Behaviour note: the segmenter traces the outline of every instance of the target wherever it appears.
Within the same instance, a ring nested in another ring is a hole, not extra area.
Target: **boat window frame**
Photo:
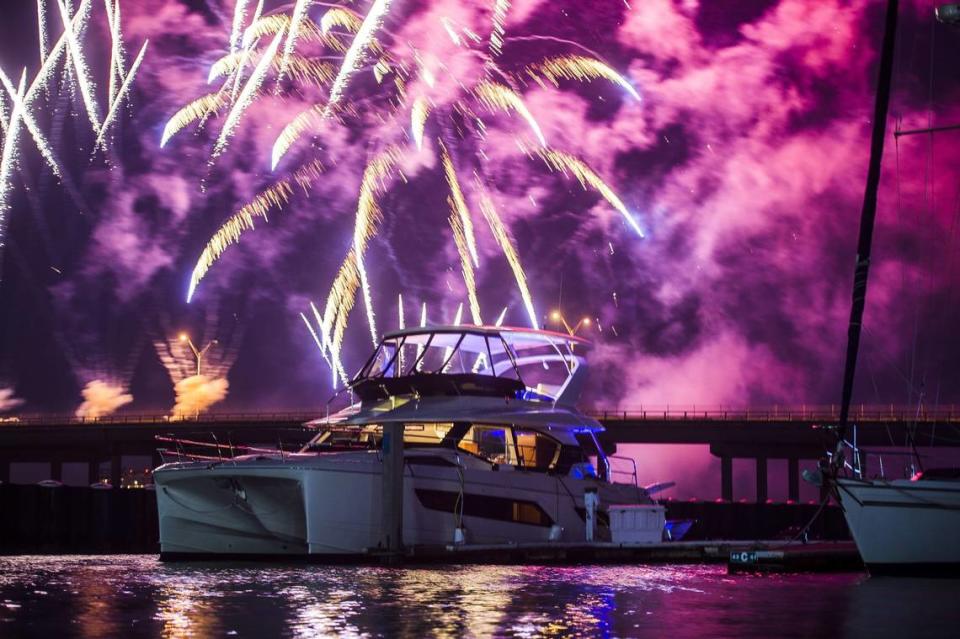
[[[556,466],[560,459],[562,449],[564,445],[559,439],[545,432],[532,427],[520,427],[512,425],[515,446],[517,441],[517,430],[525,430],[544,437],[556,444],[557,448],[551,463],[551,467],[542,470],[535,467],[529,467],[520,465],[516,466],[517,469],[522,470],[547,474],[555,473]],[[517,446],[517,459],[523,461],[519,452],[519,446]],[[577,441],[577,445],[582,451],[582,447]]]

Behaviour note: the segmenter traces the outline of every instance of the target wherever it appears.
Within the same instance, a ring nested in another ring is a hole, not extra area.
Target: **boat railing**
[[[887,479],[886,473],[890,466],[889,460],[885,468],[883,456],[897,458],[908,458],[911,462],[903,467],[904,478],[913,477],[917,470],[916,460],[923,456],[912,450],[892,450],[878,451],[865,449],[857,445],[857,428],[855,424],[850,430],[851,440],[843,439],[842,444],[842,449],[849,452],[849,460],[845,454],[843,464],[845,469],[854,477],[860,479],[868,479],[870,470],[877,468],[878,472],[874,471],[873,479]],[[832,458],[832,453],[828,452],[827,456]]]
[[[242,455],[260,454],[267,455],[278,455],[282,457],[293,449],[299,450],[301,442],[291,447],[288,442],[286,449],[282,439],[278,433],[276,447],[234,444],[229,438],[226,442],[221,442],[216,433],[210,432],[209,436],[212,442],[202,438],[206,435],[201,433],[190,437],[178,437],[171,433],[154,436],[154,440],[160,444],[157,450],[163,463],[198,461],[217,462],[228,461]]]
[[[607,459],[609,464],[611,477],[609,478],[615,483],[629,483],[638,487],[638,476],[636,460],[630,457],[616,456],[608,456]],[[617,476],[630,478],[630,482],[615,482]],[[626,470],[621,467],[626,466]],[[621,468],[617,468],[618,464]]]

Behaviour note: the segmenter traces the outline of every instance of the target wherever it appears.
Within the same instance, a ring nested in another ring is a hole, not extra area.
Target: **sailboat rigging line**
[[[952,125],[948,125],[907,130],[896,130],[894,133],[895,139],[904,136],[922,134],[930,134],[958,130],[960,130],[960,124],[954,124]]]
[[[840,422],[838,428],[838,453],[847,427],[866,296],[872,239],[877,207],[877,195],[881,173],[881,166],[890,94],[898,12],[898,0],[888,0],[875,103],[869,167],[861,215],[848,337],[841,402]]]

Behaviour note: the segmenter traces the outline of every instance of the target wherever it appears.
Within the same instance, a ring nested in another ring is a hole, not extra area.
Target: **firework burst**
[[[594,189],[641,238],[641,226],[609,183],[583,160],[566,151],[552,147],[523,94],[530,86],[554,88],[565,82],[605,81],[619,87],[634,102],[641,97],[632,83],[599,57],[576,54],[556,55],[521,65],[504,65],[501,51],[512,41],[506,27],[510,1],[497,0],[485,14],[486,36],[448,16],[436,18],[436,36],[422,46],[390,30],[407,26],[391,15],[391,0],[372,0],[362,14],[352,7],[320,3],[296,0],[288,10],[263,15],[259,5],[248,20],[249,2],[238,0],[222,58],[212,66],[207,79],[222,82],[220,88],[191,102],[171,117],[163,133],[163,144],[188,126],[226,113],[211,153],[211,163],[220,158],[240,126],[243,114],[255,101],[268,94],[305,105],[292,115],[275,139],[270,159],[271,169],[278,170],[306,136],[322,136],[336,126],[363,134],[371,147],[380,149],[366,165],[360,183],[352,243],[332,283],[322,313],[315,306],[300,315],[332,371],[334,383],[347,380],[340,357],[348,319],[360,293],[372,341],[379,340],[371,283],[364,259],[370,242],[379,233],[383,216],[378,200],[402,175],[403,160],[419,153],[435,153],[448,191],[450,237],[458,255],[471,321],[483,322],[476,276],[482,259],[471,208],[479,208],[499,253],[508,262],[531,326],[539,325],[533,299],[517,246],[498,213],[488,190],[497,186],[485,177],[481,162],[488,127],[497,125],[497,115],[522,121],[531,143],[518,134],[516,148],[529,157],[542,159],[550,170],[574,175],[584,188]],[[187,299],[194,297],[200,282],[225,249],[253,227],[254,219],[286,205],[294,193],[292,182],[309,191],[325,165],[317,163],[324,150],[317,143],[296,153],[299,164],[231,216],[209,241],[192,272]],[[478,179],[464,183],[459,176],[466,164]],[[438,50],[440,40],[454,43],[454,50]],[[336,160],[324,153],[327,167]],[[305,152],[319,156],[304,161]],[[301,179],[308,166],[310,179]]]
[[[118,117],[121,106],[128,100],[130,91],[147,51],[148,42],[144,42],[129,69],[126,68],[119,0],[103,0],[110,49],[105,112],[101,105],[82,37],[94,16],[92,0],[82,0],[71,16],[72,3],[61,0],[53,0],[63,30],[53,46],[49,46],[49,12],[46,0],[38,0],[39,47],[40,67],[35,76],[28,82],[26,68],[21,72],[18,86],[0,69],[1,93],[12,106],[9,118],[4,118],[2,149],[0,156],[0,249],[4,246],[6,225],[21,148],[22,129],[26,129],[46,166],[63,185],[72,199],[78,204],[81,200],[74,185],[42,127],[40,115],[49,111],[48,104],[55,104],[62,92],[68,97],[79,96],[82,109],[90,125],[94,150],[108,151],[109,134]],[[57,84],[58,69],[65,81]],[[49,100],[39,101],[40,96],[46,96]]]

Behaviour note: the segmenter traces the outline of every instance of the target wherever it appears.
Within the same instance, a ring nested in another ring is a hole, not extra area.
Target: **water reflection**
[[[949,632],[958,619],[956,582],[870,579],[861,574],[777,576],[773,577],[727,576],[723,566],[537,567],[474,566],[427,568],[268,566],[249,564],[161,564],[151,556],[117,557],[32,557],[0,558],[0,636],[122,636],[179,638],[184,637],[272,636],[415,637],[505,636],[528,637],[573,636],[670,636],[676,638],[714,636],[818,636],[877,637],[896,632],[908,637]]]

